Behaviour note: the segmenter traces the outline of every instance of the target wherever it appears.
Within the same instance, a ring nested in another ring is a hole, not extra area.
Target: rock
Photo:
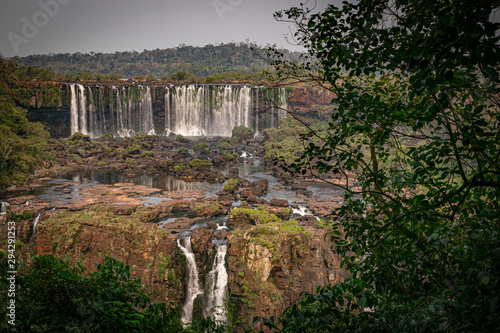
[[[307,183],[303,182],[295,182],[291,184],[292,191],[293,190],[306,190],[307,188]]]
[[[226,230],[220,229],[222,230],[217,230],[213,235],[214,238],[218,240],[223,240],[227,239],[228,231]]]
[[[234,178],[232,179],[234,179],[238,178],[239,174],[239,169],[237,168],[230,168],[228,173],[226,177],[228,179]]]
[[[118,205],[113,209],[113,213],[116,215],[129,215],[136,211],[137,205],[131,204],[124,204],[122,205]]]
[[[298,216],[297,220],[301,226],[309,226],[313,227],[317,225],[318,220],[312,215],[304,215],[299,217]]]
[[[283,207],[288,207],[289,205],[288,201],[284,199],[282,199],[273,198],[270,202],[272,206]]]
[[[23,205],[28,201],[34,200],[33,199],[37,196],[33,195],[26,195],[28,196],[23,196],[15,197],[8,199],[7,202],[11,205]]]
[[[267,179],[262,179],[257,181],[256,181],[249,184],[248,187],[251,191],[253,195],[257,196],[261,196],[267,194],[268,188],[268,184],[269,184]]]

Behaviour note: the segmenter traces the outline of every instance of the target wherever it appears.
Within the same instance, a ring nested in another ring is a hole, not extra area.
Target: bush
[[[74,265],[69,261],[48,255],[34,257],[29,265],[18,268],[16,300],[16,329],[21,332],[35,331],[54,332],[70,331],[75,332],[141,332],[148,331],[157,332],[182,331],[181,323],[174,312],[167,312],[165,303],[154,303],[143,288],[141,280],[131,278],[130,267],[110,257],[105,258],[103,264],[98,264],[95,272],[86,275],[84,268],[78,264]],[[6,279],[5,275],[8,270],[6,266],[5,252],[1,251],[0,255],[2,282]],[[7,299],[6,284],[2,284],[2,303],[6,305]],[[1,328],[6,331],[7,322],[3,321]],[[6,316],[5,307],[2,307],[2,317]]]
[[[242,125],[238,126],[237,126],[232,129],[232,138],[237,137],[240,139],[237,141],[242,140],[248,140],[253,138],[255,134],[254,130],[251,129]]]
[[[101,139],[113,139],[114,137],[112,133],[108,133],[106,134],[101,136]]]
[[[227,191],[233,191],[239,184],[239,183],[238,179],[229,179],[224,185],[224,190]]]
[[[90,136],[82,134],[81,132],[76,132],[67,139],[68,142],[79,144],[84,143],[91,143],[91,140]]]
[[[207,160],[194,159],[188,164],[192,167],[205,166],[212,166],[212,164],[211,162]]]
[[[127,147],[126,150],[131,154],[139,154],[140,152],[140,146],[138,144],[134,144],[134,145]]]
[[[235,152],[233,153],[228,152],[226,151],[222,151],[222,153],[227,160],[230,161],[234,159],[239,157],[239,154]]]
[[[230,143],[225,141],[221,141],[218,146],[221,149],[231,150],[232,149],[232,145]]]
[[[209,152],[209,148],[210,148],[209,144],[205,142],[203,142],[198,144],[197,144],[193,146],[193,149],[196,151],[202,151]]]
[[[150,157],[154,157],[155,153],[154,155],[154,152],[150,151],[144,151],[146,152],[142,152],[141,157],[141,158]]]

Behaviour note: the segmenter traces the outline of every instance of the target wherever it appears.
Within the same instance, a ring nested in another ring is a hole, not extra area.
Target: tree
[[[334,287],[319,288],[315,295],[305,295],[301,302],[287,309],[277,322],[268,319],[263,322],[275,330],[308,332],[341,330],[386,331],[444,330],[451,331],[489,331],[500,327],[498,304],[500,285],[500,182],[499,65],[500,53],[498,31],[499,23],[492,21],[499,2],[462,0],[362,0],[355,4],[345,2],[341,9],[330,4],[322,13],[314,14],[305,7],[293,8],[274,14],[278,20],[290,21],[296,25],[295,39],[308,50],[308,56],[298,63],[285,60],[280,52],[270,48],[268,54],[281,79],[314,80],[334,92],[336,109],[325,132],[311,130],[301,137],[307,144],[303,155],[289,166],[290,171],[314,174],[318,177],[333,173],[343,175],[346,204],[338,211],[332,224],[338,252],[344,256],[343,264],[354,276]],[[359,184],[360,190],[353,188],[353,183]]]
[[[26,68],[18,68],[10,61],[5,61],[0,56],[0,190],[13,182],[22,182],[28,174],[34,172],[37,167],[42,163],[43,151],[46,145],[49,134],[40,123],[30,123],[26,117],[27,111],[17,106],[9,93],[9,88],[16,80],[14,74]],[[34,68],[29,68],[26,70],[31,70]]]
[[[15,316],[16,330],[24,332],[32,331],[37,332],[174,332],[206,332],[221,333],[226,331],[226,327],[217,325],[211,318],[196,321],[190,326],[184,328],[175,310],[168,312],[164,302],[154,302],[150,295],[146,293],[141,280],[131,278],[130,267],[110,257],[106,257],[102,263],[97,264],[94,272],[86,274],[84,268],[80,264],[73,265],[69,260],[65,260],[49,255],[31,257],[30,263],[20,261],[17,268],[16,285],[16,309]],[[6,252],[0,250],[0,287],[3,304],[9,304],[8,291],[10,287],[7,259]],[[8,331],[7,308],[3,306],[0,315],[3,319],[0,326],[4,332]]]

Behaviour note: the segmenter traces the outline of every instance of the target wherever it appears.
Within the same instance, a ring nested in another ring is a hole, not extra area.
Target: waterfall
[[[214,320],[218,322],[220,321],[225,322],[227,319],[226,299],[228,292],[228,274],[225,265],[225,256],[227,252],[227,245],[217,245],[217,252],[214,258],[212,270],[207,274],[205,291],[208,292],[204,300],[203,313],[204,317],[212,316]]]
[[[38,214],[35,218],[32,223],[33,229],[32,235],[35,235],[36,233],[36,228],[38,223],[40,219],[40,215],[42,214]]]
[[[152,135],[155,134],[153,118],[153,111],[151,93],[151,88],[148,86],[132,86],[119,88],[113,87],[109,88],[100,86],[86,87],[80,84],[70,84],[71,100],[70,114],[71,124],[71,134],[78,132],[95,137],[99,137],[110,132],[115,135],[123,137],[132,136],[142,132]],[[109,89],[109,93],[104,91]]]
[[[4,201],[0,202],[0,215],[5,215],[6,213],[7,206],[8,206],[10,205],[6,202],[2,202]]]
[[[311,215],[319,221],[321,219],[316,216],[312,214],[306,206],[298,206],[297,208],[291,207],[292,215],[301,215],[299,216]]]
[[[178,239],[177,242],[179,247],[183,253],[186,257],[187,263],[187,274],[186,293],[184,305],[183,305],[181,321],[186,324],[192,322],[193,308],[193,304],[196,297],[202,293],[199,283],[198,278],[198,272],[195,259],[195,256],[191,248],[191,237],[185,237],[187,238]],[[181,246],[181,240],[185,243]]]
[[[79,116],[79,129],[81,133],[86,134],[88,133],[87,128],[87,102],[85,94],[85,89],[83,85],[79,84],[78,83],[79,93],[79,110],[78,108]]]
[[[253,107],[252,92],[252,88],[247,86],[219,85],[185,85],[165,89],[165,132],[180,134],[187,136],[231,136],[232,129],[236,126],[243,125],[247,127],[253,128],[253,121],[255,117]]]
[[[165,136],[172,133],[187,136],[231,136],[233,127],[242,125],[254,129],[257,134],[265,128],[277,126],[285,114],[283,110],[287,105],[287,96],[285,88],[270,88],[245,85],[201,85],[195,84],[175,86],[155,87],[143,85],[117,86],[70,84],[71,101],[70,108],[70,135],[79,132],[95,138],[111,132],[114,136],[124,137],[133,136],[139,133],[155,134],[155,119],[157,128],[163,127]],[[159,119],[164,115],[164,124],[160,124]],[[154,119],[153,105],[156,111]]]

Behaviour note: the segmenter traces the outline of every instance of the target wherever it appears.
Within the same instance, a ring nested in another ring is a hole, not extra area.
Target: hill
[[[73,53],[38,55],[32,55],[24,57],[13,57],[12,60],[22,66],[34,66],[65,74],[75,74],[88,73],[106,75],[117,75],[129,77],[151,75],[157,78],[168,77],[177,72],[186,72],[202,77],[228,72],[255,73],[269,67],[266,61],[258,57],[255,53],[264,54],[263,48],[251,43],[227,43],[229,44],[208,45],[201,47],[182,45],[174,48],[166,49],[145,50],[141,52],[133,51],[109,53]],[[298,58],[299,53],[283,50],[282,52],[291,58]]]

